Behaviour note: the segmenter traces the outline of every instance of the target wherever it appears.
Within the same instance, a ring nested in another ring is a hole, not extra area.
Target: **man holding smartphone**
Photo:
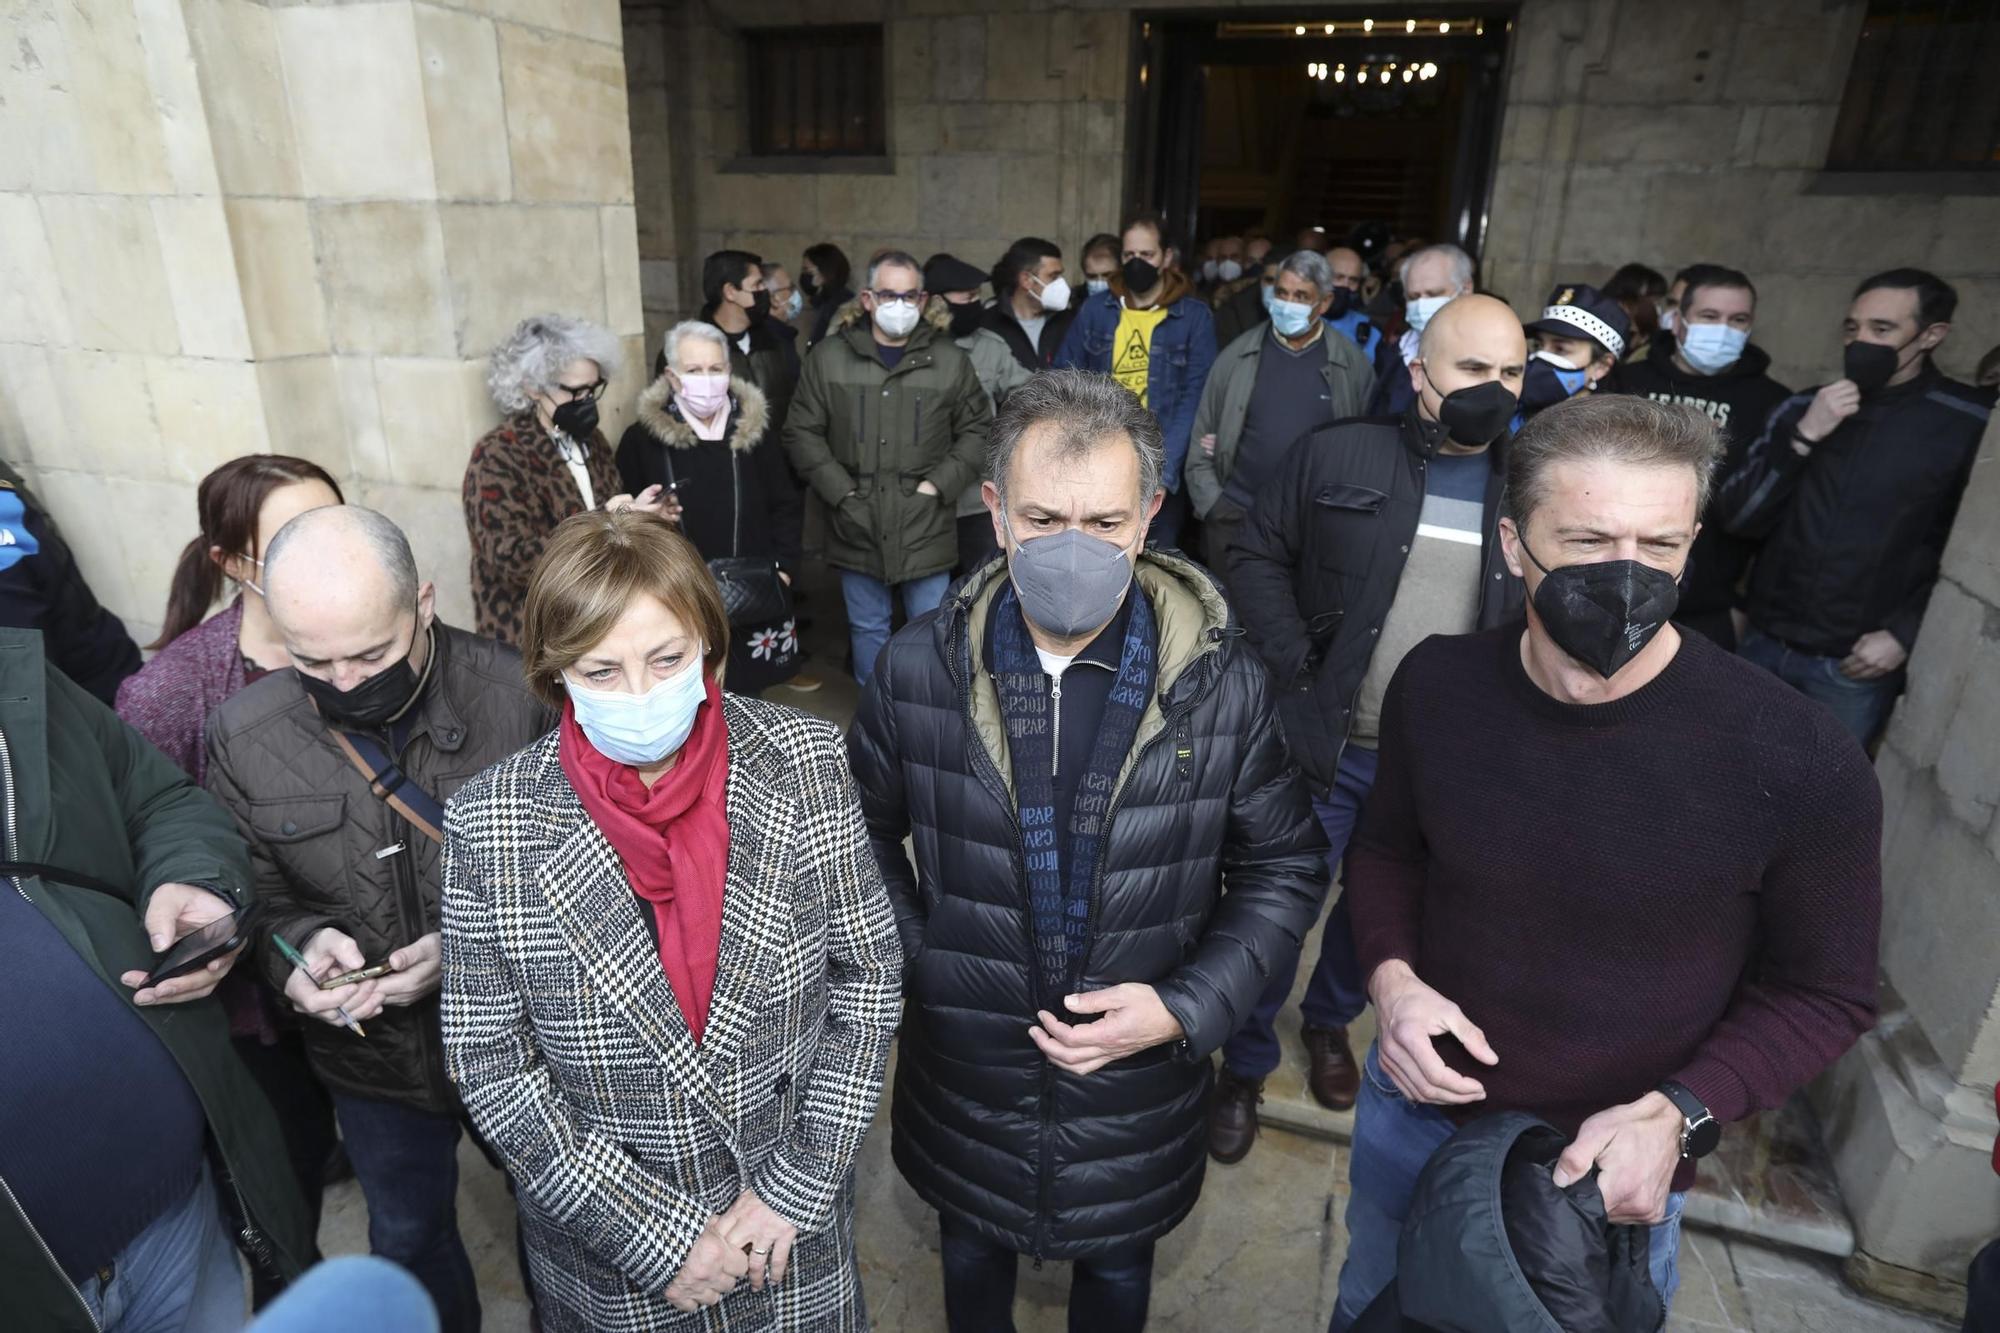
[[[416,1274],[437,1304],[443,1330],[460,1333],[479,1327],[479,1299],[454,1212],[462,1109],[445,1071],[438,1012],[440,887],[438,833],[442,804],[469,778],[543,734],[553,720],[526,690],[513,649],[441,624],[403,532],[380,514],[352,505],[303,513],[279,531],[265,556],[265,599],[295,666],[247,686],[210,717],[208,785],[238,820],[268,913],[253,930],[264,975],[309,1022],[306,1034],[308,1060],[332,1094],[344,1141],[369,1205],[371,1249]]]
[[[316,1257],[309,1223],[270,1107],[231,1051],[227,1018],[210,995],[238,954],[211,954],[190,972],[145,984],[181,941],[235,915],[252,901],[250,867],[228,818],[178,769],[100,702],[46,661],[39,632],[0,628],[0,833],[8,862],[0,888],[0,1014],[0,1287],[7,1327],[39,1330],[234,1329],[245,1321],[239,1246],[280,1282],[296,1275]],[[225,1221],[224,1188],[238,1221]]]

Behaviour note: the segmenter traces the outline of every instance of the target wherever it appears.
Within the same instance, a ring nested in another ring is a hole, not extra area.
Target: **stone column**
[[[1908,687],[1876,764],[1884,795],[1883,1021],[1814,1090],[1844,1199],[1854,1221],[1857,1248],[1847,1271],[1856,1284],[1897,1300],[1954,1314],[1963,1307],[1965,1266],[1978,1246],[2000,1234],[2000,1180],[1990,1166],[1996,1131],[1994,1084],[2000,1073],[2000,736],[2000,465],[2000,417],[1987,432],[1912,659]]]
[[[400,0],[322,6],[231,0],[29,0],[19,25],[20,59],[0,112],[0,135],[18,147],[1,158],[0,264],[0,451],[28,464],[102,598],[142,632],[159,621],[172,560],[195,529],[194,483],[220,461],[262,449],[312,457],[340,478],[350,499],[383,509],[407,529],[448,620],[469,624],[468,549],[458,496],[469,445],[496,417],[483,388],[483,356],[522,315],[552,309],[603,322],[626,343],[628,367],[604,399],[606,430],[615,442],[643,380],[639,276],[620,16],[616,0],[471,0],[449,7]]]

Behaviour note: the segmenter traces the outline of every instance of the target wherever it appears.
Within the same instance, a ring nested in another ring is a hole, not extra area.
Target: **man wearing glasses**
[[[920,265],[910,254],[889,249],[870,261],[865,290],[836,316],[828,333],[808,354],[785,428],[784,445],[798,474],[828,508],[827,561],[839,570],[850,628],[854,675],[864,686],[890,633],[895,595],[899,589],[906,618],[915,619],[939,606],[958,555],[954,509],[956,496],[981,477],[991,408],[969,359],[953,342],[942,301],[928,311]]]

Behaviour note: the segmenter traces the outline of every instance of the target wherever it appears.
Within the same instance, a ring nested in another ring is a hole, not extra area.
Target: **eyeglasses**
[[[917,304],[924,293],[920,290],[906,291],[874,290],[872,294],[877,303],[904,302]]]
[[[558,383],[556,387],[562,391],[570,401],[595,401],[601,398],[607,387],[607,381],[601,378],[593,383],[579,386],[565,385]]]

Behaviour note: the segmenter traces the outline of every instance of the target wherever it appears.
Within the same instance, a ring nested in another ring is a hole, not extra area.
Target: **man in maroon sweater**
[[[1874,1023],[1879,897],[1880,793],[1866,758],[1831,713],[1715,646],[1668,624],[1720,445],[1711,421],[1690,407],[1606,395],[1573,400],[1535,416],[1511,446],[1501,541],[1530,598],[1526,626],[1425,641],[1404,658],[1383,703],[1379,775],[1349,856],[1348,883],[1359,954],[1381,1030],[1365,1064],[1350,1166],[1349,1243],[1332,1328],[1340,1333],[1395,1276],[1397,1237],[1418,1172],[1459,1123],[1494,1110],[1530,1111],[1576,1137],[1555,1173],[1564,1187],[1594,1171],[1612,1222],[1651,1224],[1654,1284],[1672,1300],[1681,1198],[1724,1123],[1782,1103]]]

